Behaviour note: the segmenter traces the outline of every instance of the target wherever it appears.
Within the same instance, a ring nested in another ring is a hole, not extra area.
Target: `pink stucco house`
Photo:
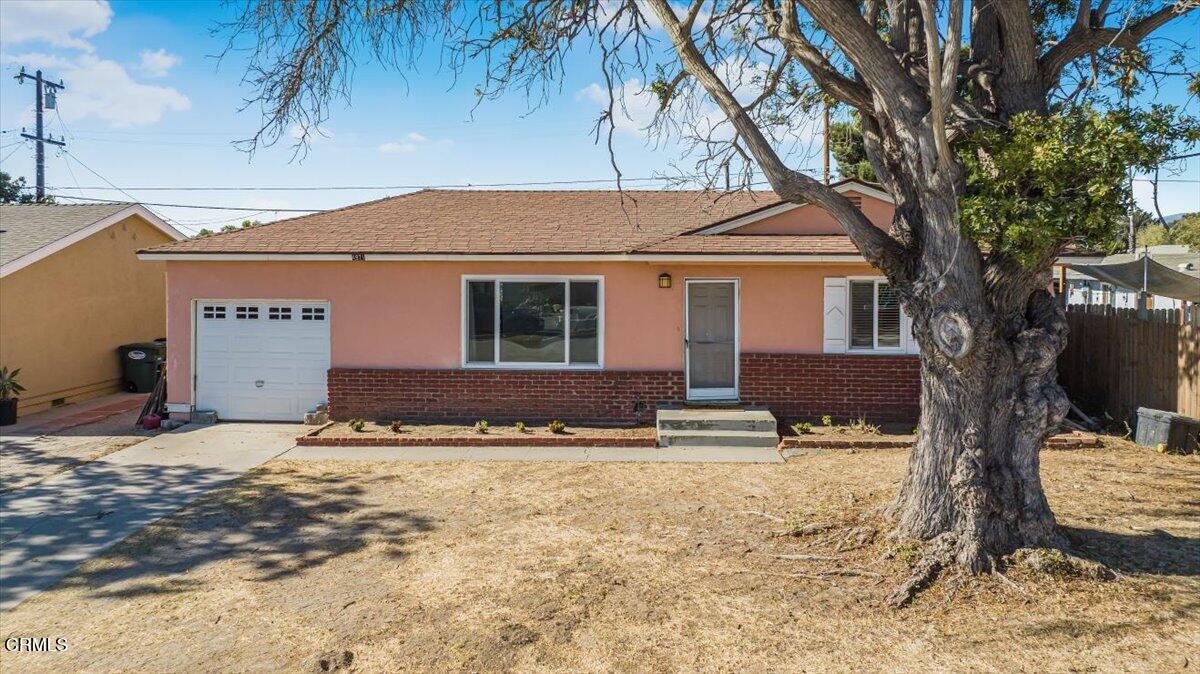
[[[688,191],[531,191],[428,190],[214,236],[157,246],[139,252],[143,260],[165,261],[167,270],[168,402],[172,416],[213,409],[223,419],[294,420],[326,399],[334,418],[504,419],[626,422],[652,418],[656,407],[669,403],[728,401],[768,406],[781,419],[863,415],[877,419],[910,419],[918,415],[919,365],[908,322],[887,283],[863,259],[838,225],[816,206],[787,204],[768,191],[727,195]],[[836,186],[882,228],[890,224],[893,206],[887,194],[865,183],[844,182]]]

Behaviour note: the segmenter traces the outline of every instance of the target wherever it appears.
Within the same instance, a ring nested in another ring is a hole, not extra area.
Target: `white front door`
[[[327,400],[327,371],[330,366],[330,319],[328,303],[254,300],[199,301],[196,306],[195,383],[195,409],[216,411],[219,419],[243,420],[298,421],[318,403]]]
[[[738,282],[734,280],[687,280],[686,285],[685,330],[685,365],[688,400],[726,400],[733,401],[738,399],[738,360],[739,356],[738,299]]]

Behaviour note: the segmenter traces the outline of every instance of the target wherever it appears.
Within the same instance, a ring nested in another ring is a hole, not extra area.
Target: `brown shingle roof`
[[[744,235],[718,234],[704,236],[694,235],[672,238],[639,248],[636,253],[681,254],[742,254],[765,255],[857,255],[858,251],[847,235]]]
[[[517,254],[598,254],[660,252],[730,253],[749,252],[805,254],[839,247],[833,240],[847,237],[747,236],[687,236],[683,239],[714,239],[710,242],[675,243],[682,234],[780,203],[774,192],[764,191],[723,194],[699,191],[540,191],[426,190],[236,231],[154,247],[149,252],[176,253],[274,253]]]

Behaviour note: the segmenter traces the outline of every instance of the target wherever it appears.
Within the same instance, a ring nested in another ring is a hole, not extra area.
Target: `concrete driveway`
[[[293,447],[302,426],[290,424],[228,424],[209,426],[187,426],[170,433],[163,434],[29,486],[0,495],[0,611],[7,610],[33,594],[51,586],[85,560],[150,523],[182,507],[198,497]]]
[[[148,394],[117,393],[20,417],[17,424],[0,428],[0,493],[25,487],[140,442],[160,432],[135,429],[136,420]]]

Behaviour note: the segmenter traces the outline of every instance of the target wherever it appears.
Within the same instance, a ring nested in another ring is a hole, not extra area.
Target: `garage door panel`
[[[228,350],[235,354],[256,354],[264,350],[259,339],[238,338],[231,340],[231,346]]]
[[[198,371],[197,381],[202,384],[220,384],[229,382],[229,369],[226,365],[216,362],[209,362],[207,367]]]
[[[213,353],[223,353],[229,351],[230,345],[230,340],[228,336],[220,333],[210,332],[207,336],[205,343],[198,345],[198,354]]]
[[[323,368],[298,368],[296,376],[296,383],[302,385],[309,387],[320,387],[323,391],[327,378],[327,369]]]
[[[205,318],[204,308],[213,303],[201,303],[197,317],[197,379],[196,404],[198,409],[212,409],[223,419],[297,421],[318,403],[327,399],[326,377],[330,362],[329,320],[299,320],[302,310],[318,311],[325,318],[329,309],[321,303],[226,301],[226,316],[210,311],[212,318]]]

